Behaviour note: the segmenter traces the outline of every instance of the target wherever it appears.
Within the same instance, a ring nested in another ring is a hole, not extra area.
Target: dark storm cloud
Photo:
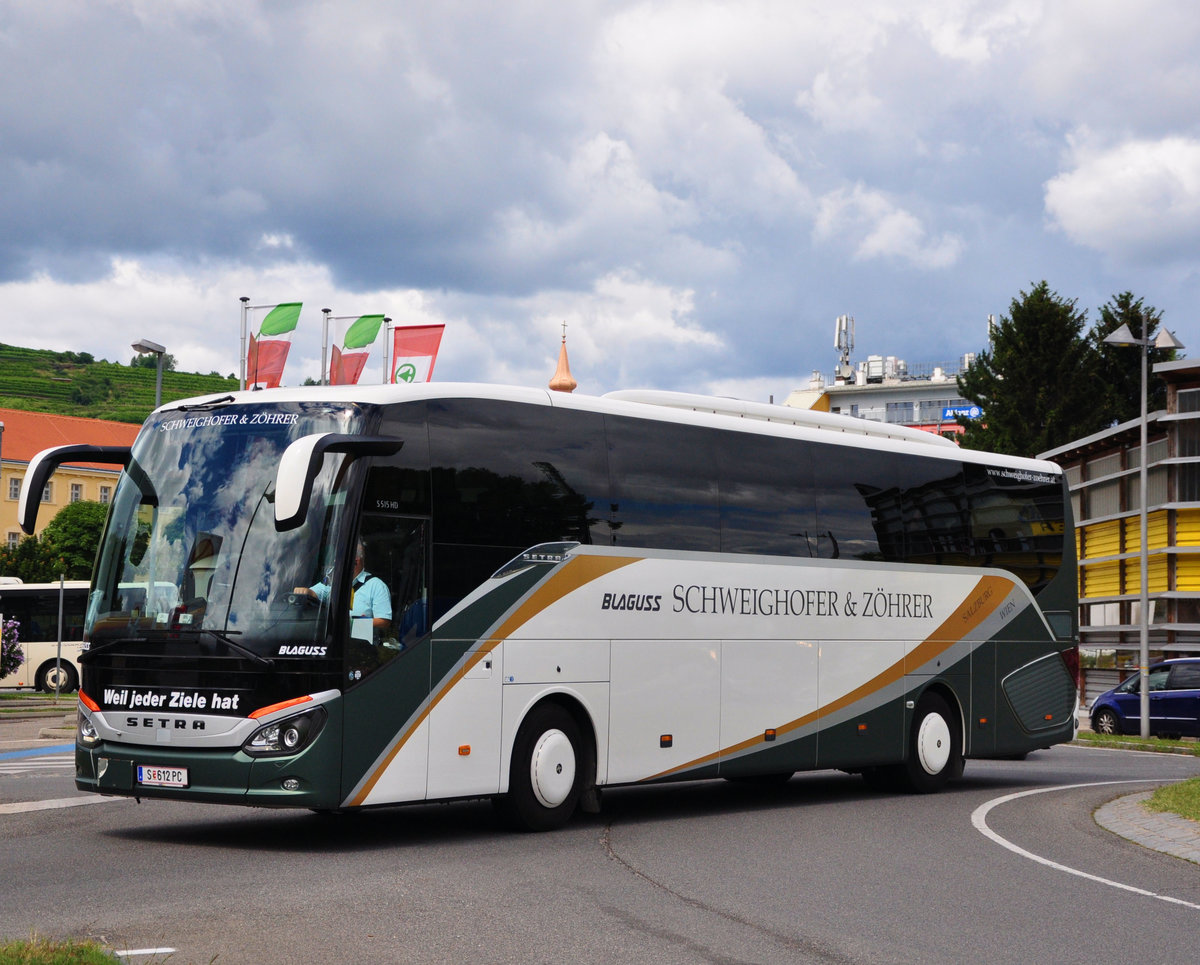
[[[833,363],[832,320],[844,312],[857,316],[859,352],[942,362],[982,347],[985,318],[1038,278],[1090,308],[1128,287],[1171,314],[1192,309],[1200,284],[1186,269],[1200,246],[1200,134],[1194,114],[1200,15],[1184,4],[966,2],[909,4],[868,0],[818,8],[780,1],[569,4],[268,3],[243,0],[65,0],[47,4],[0,3],[0,50],[9,80],[0,90],[0,278],[13,311],[45,311],[88,295],[142,292],[147,319],[164,314],[149,298],[168,298],[173,319],[187,296],[207,301],[179,331],[198,328],[250,286],[315,303],[395,300],[414,316],[444,318],[464,335],[438,373],[531,380],[555,354],[554,319],[569,319],[579,354],[609,388],[624,380],[686,387],[795,381]],[[129,340],[98,312],[87,337],[120,346]],[[315,366],[310,323],[294,351]],[[194,335],[196,359],[202,368],[217,351]],[[1142,68],[1114,71],[1130,54]]]

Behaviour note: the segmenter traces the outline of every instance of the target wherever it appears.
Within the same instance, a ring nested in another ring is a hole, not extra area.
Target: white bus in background
[[[76,690],[80,681],[79,659],[89,583],[85,581],[68,581],[61,583],[25,583],[12,578],[0,578],[0,621],[18,621],[18,639],[24,655],[23,663],[12,673],[0,679],[0,688],[33,688],[50,692],[70,693]],[[61,651],[59,632],[60,601],[62,617]]]

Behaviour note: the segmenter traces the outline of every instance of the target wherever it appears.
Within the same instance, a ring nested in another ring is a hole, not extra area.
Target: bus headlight
[[[77,741],[81,746],[90,747],[99,742],[99,736],[94,724],[90,718],[80,710],[77,715]]]
[[[263,725],[243,744],[242,751],[251,756],[282,756],[298,753],[312,743],[322,729],[327,716],[323,707],[317,707],[309,711]]]

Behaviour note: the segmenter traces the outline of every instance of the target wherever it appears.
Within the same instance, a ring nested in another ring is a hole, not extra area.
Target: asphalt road
[[[582,816],[563,831],[538,836],[499,830],[487,802],[401,808],[338,816],[113,799],[62,809],[22,810],[34,800],[75,797],[69,770],[0,768],[0,873],[9,884],[0,891],[0,936],[97,936],[117,949],[176,949],[130,960],[181,963],[410,962],[867,963],[1193,962],[1200,925],[1200,867],[1135,845],[1095,825],[1092,810],[1120,794],[1200,774],[1199,759],[1062,746],[1018,762],[969,762],[965,778],[938,796],[891,796],[869,792],[858,779],[829,771],[797,776],[783,788],[765,790],[714,782],[607,791],[601,815]],[[0,765],[39,760],[13,757],[0,742]],[[994,805],[979,819],[985,805],[1019,792],[1045,790]]]

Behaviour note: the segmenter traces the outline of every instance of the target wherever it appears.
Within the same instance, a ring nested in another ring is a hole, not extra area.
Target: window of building
[[[41,502],[45,503],[49,503],[53,501],[53,485],[51,482],[47,482],[42,491]]]
[[[111,499],[112,486],[101,485],[99,488],[99,498],[100,504],[108,505]]]
[[[7,546],[9,550],[15,550],[20,542],[21,534],[16,531],[9,531],[6,536]]]
[[[8,487],[8,499],[19,499],[22,479],[19,477],[10,477]]]
[[[1097,518],[1116,514],[1120,512],[1120,480],[1116,479],[1090,487],[1087,491],[1088,497],[1088,518]]]
[[[80,502],[83,498],[83,487],[82,483],[70,483],[70,503]]]
[[[1176,500],[1180,502],[1195,502],[1200,501],[1200,463],[1185,463],[1176,467]]]
[[[1176,454],[1180,457],[1193,457],[1200,456],[1200,421],[1189,420],[1178,423],[1176,427]]]
[[[1086,474],[1087,479],[1092,480],[1118,472],[1122,469],[1121,461],[1122,455],[1118,452],[1110,455],[1095,459],[1088,464]]]
[[[1200,389],[1184,389],[1177,392],[1177,412],[1181,413],[1192,412],[1200,412]]]

